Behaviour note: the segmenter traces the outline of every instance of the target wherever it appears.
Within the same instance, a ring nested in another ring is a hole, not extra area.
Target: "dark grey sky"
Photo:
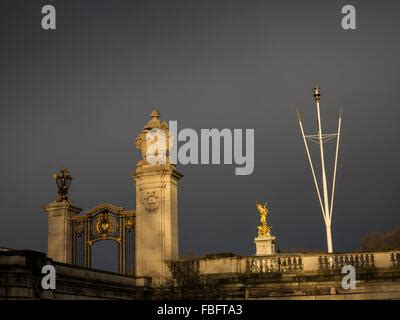
[[[326,131],[336,130],[338,109],[343,108],[342,140],[333,223],[334,250],[357,250],[361,238],[370,230],[384,231],[400,224],[398,191],[400,183],[399,122],[400,46],[399,41],[400,5],[398,1],[172,1],[75,1],[1,0],[0,5],[0,147],[0,246],[47,251],[47,218],[41,208],[54,199],[56,188],[50,175],[61,166],[67,166],[75,177],[70,194],[73,203],[86,209],[106,201],[129,208],[135,207],[135,189],[130,177],[140,153],[134,148],[134,140],[154,108],[160,109],[163,119],[178,120],[178,128],[255,128],[255,172],[249,176],[235,176],[233,166],[179,166],[185,176],[180,185],[179,197],[180,253],[229,252],[252,255],[259,216],[255,206],[255,199],[268,201],[271,212],[270,221],[280,249],[326,249],[323,223],[295,114],[296,106],[301,110],[307,131],[315,131],[316,123],[311,88],[317,82],[322,88],[322,114]],[[41,7],[49,2],[57,8],[57,31],[41,30]],[[357,8],[357,31],[344,31],[341,27],[341,7],[351,3]],[[99,263],[109,263],[104,256]]]

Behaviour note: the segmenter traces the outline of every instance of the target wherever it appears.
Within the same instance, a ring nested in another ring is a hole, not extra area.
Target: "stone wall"
[[[32,251],[19,251],[14,250],[6,252],[0,252],[0,299],[71,299],[75,300],[80,299],[148,299],[150,295],[151,278],[136,278],[122,275],[110,272],[98,271],[55,262],[47,258],[45,254]],[[41,286],[41,280],[44,275],[40,273],[42,268],[45,264],[50,264],[54,266],[56,270],[56,290],[43,290]]]
[[[389,252],[349,253],[337,254],[308,254],[304,253],[292,254],[280,254],[260,257],[256,256],[244,257],[236,256],[217,258],[204,258],[194,259],[203,282],[196,288],[192,285],[187,288],[182,288],[183,296],[194,298],[207,298],[204,294],[214,293],[214,298],[231,299],[322,299],[326,300],[349,299],[400,299],[400,251],[391,251]],[[343,265],[354,265],[356,272],[356,288],[348,290],[343,289],[342,280],[345,275],[341,273]]]
[[[359,299],[400,299],[400,252],[349,253],[328,255],[324,254],[283,254],[260,257],[256,256],[244,257],[237,256],[201,258],[181,261],[183,263],[191,262],[197,268],[202,280],[201,285],[173,287],[154,285],[150,278],[125,276],[115,273],[83,268],[52,261],[41,252],[9,250],[0,252],[0,299],[167,299],[292,299],[335,300],[344,299],[348,300]],[[47,264],[52,264],[56,270],[56,290],[48,290],[41,289],[41,268]],[[353,264],[356,269],[356,289],[344,290],[341,284],[344,275],[340,273],[343,264]]]

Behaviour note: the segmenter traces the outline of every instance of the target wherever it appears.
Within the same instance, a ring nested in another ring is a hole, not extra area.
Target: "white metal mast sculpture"
[[[320,110],[320,101],[321,91],[319,87],[313,87],[313,95],[315,99],[317,108],[317,113],[318,131],[316,135],[305,135],[300,115],[297,111],[299,124],[306,150],[315,186],[326,228],[328,253],[332,253],[333,251],[331,228],[332,214],[335,190],[336,176],[339,147],[341,124],[341,111],[339,116],[337,133],[327,134],[323,134],[322,130]],[[324,143],[336,138],[336,150],[333,174],[333,178],[330,201],[329,198],[324,153]],[[307,141],[310,141],[319,145],[321,165],[322,188],[323,200],[321,197],[320,187],[319,186]]]

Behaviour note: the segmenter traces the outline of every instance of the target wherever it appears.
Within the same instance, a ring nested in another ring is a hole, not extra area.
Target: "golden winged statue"
[[[270,235],[270,229],[271,231],[270,225],[269,227],[266,220],[268,213],[269,215],[269,211],[266,203],[262,204],[257,200],[256,202],[256,206],[260,214],[260,224],[258,227],[258,235],[259,237],[268,236]]]

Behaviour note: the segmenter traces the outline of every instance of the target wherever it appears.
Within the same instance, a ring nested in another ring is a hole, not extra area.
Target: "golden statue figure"
[[[256,204],[256,206],[260,214],[260,224],[258,227],[258,237],[262,237],[269,236],[270,234],[270,229],[271,231],[270,225],[269,227],[266,220],[268,213],[269,215],[269,211],[265,202],[263,206],[257,199]]]

